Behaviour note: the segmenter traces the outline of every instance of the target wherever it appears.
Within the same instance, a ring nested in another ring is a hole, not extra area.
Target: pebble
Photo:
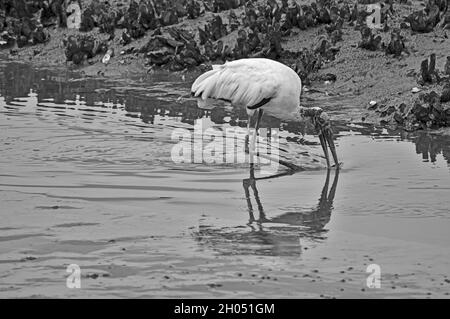
[[[416,87],[415,87],[413,88],[412,88],[411,92],[413,93],[417,93],[421,91],[422,90]]]

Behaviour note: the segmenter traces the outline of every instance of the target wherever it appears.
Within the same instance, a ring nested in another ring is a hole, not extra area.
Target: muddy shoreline
[[[67,68],[88,77],[108,77],[125,79],[132,76],[150,76],[154,73],[171,72],[189,80],[215,63],[222,63],[226,60],[250,56],[271,57],[288,64],[298,72],[309,90],[302,104],[319,106],[322,99],[327,99],[328,111],[332,112],[333,104],[349,104],[360,109],[360,114],[349,121],[374,123],[402,128],[410,131],[447,126],[450,119],[450,102],[442,102],[444,96],[450,94],[450,76],[447,72],[450,43],[446,26],[447,11],[438,11],[443,20],[429,30],[417,32],[419,25],[411,19],[417,12],[427,12],[442,5],[440,1],[389,1],[382,4],[383,29],[368,30],[364,23],[366,5],[373,1],[319,1],[317,15],[312,23],[307,19],[314,14],[308,11],[318,7],[310,1],[299,1],[295,2],[253,1],[244,5],[239,1],[187,1],[177,5],[178,15],[187,14],[173,21],[168,11],[158,8],[158,1],[150,3],[160,11],[160,26],[152,26],[145,24],[130,25],[133,15],[133,2],[126,1],[112,4],[96,13],[99,1],[80,1],[82,27],[89,15],[106,19],[113,13],[116,17],[120,11],[124,16],[110,31],[103,24],[96,26],[94,22],[84,32],[59,26],[57,22],[43,29],[48,38],[45,42],[20,47],[16,45],[0,48],[0,56],[4,59],[29,63],[36,66]],[[76,57],[68,51],[85,39],[94,39],[106,47],[95,53]],[[435,71],[424,75],[422,63],[435,54]],[[243,44],[253,41],[252,32],[266,39],[253,50]],[[303,10],[296,21],[290,21],[292,10]],[[108,48],[113,53],[108,63],[101,63]],[[267,16],[253,22],[251,14],[263,14]],[[181,45],[180,54],[172,52],[171,45]],[[224,51],[217,55],[212,53],[218,46],[223,45]],[[193,36],[192,48],[183,39],[188,36]],[[208,7],[209,3],[221,3],[222,7]],[[137,17],[141,22],[143,14],[137,11]],[[142,11],[142,6],[134,8]]]

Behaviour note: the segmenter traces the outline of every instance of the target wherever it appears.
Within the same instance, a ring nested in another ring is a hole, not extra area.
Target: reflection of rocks
[[[437,155],[442,154],[442,155],[449,165],[450,163],[450,139],[445,136],[434,135],[426,132],[418,132],[413,135],[408,137],[415,143],[416,147],[416,153],[422,155],[422,159],[427,162],[435,163],[437,159]]]

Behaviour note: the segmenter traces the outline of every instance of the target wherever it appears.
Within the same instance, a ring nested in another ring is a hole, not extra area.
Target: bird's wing
[[[229,101],[235,105],[242,105],[250,108],[272,98],[277,94],[280,83],[277,78],[276,73],[270,68],[261,63],[248,63],[248,61],[238,61],[228,62],[222,65],[214,65],[212,70],[205,73],[198,77],[192,86],[191,91],[194,96],[205,100],[209,98],[220,99]]]

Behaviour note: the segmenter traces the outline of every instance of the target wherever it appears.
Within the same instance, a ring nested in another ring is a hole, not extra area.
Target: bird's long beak
[[[318,132],[321,145],[326,159],[328,169],[329,168],[331,168],[328,150],[327,146],[329,147],[332,154],[336,169],[339,169],[340,166],[338,160],[332,132],[331,126],[328,122],[328,125],[324,127],[318,127]]]
[[[333,157],[335,163],[333,166],[339,169],[340,165],[338,161],[336,150],[333,138],[333,132],[331,126],[331,122],[329,117],[327,113],[323,111],[320,107],[300,107],[299,109],[301,117],[306,117],[310,118],[318,133],[321,144],[327,163],[327,167],[331,168],[330,160],[328,152],[328,147],[329,147]]]

